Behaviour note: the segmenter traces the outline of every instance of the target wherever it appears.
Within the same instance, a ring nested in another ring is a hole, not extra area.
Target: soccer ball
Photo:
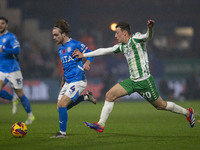
[[[11,131],[12,135],[17,138],[21,138],[25,136],[27,133],[27,126],[22,122],[17,122],[12,126]]]

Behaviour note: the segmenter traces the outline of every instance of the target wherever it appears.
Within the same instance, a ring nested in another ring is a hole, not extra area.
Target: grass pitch
[[[103,133],[99,133],[84,126],[84,121],[95,122],[99,120],[100,113],[103,106],[103,102],[99,102],[96,106],[88,102],[84,102],[76,106],[68,111],[68,123],[67,132],[68,138],[64,139],[50,139],[49,137],[54,135],[59,130],[58,117],[58,113],[56,109],[56,103],[31,103],[32,110],[36,118],[32,125],[28,125],[28,134],[23,138],[14,138],[11,134],[11,128],[14,123],[18,121],[24,122],[27,116],[21,105],[19,105],[19,112],[15,115],[11,114],[12,104],[0,104],[0,112],[1,116],[0,123],[0,150],[18,150],[16,149],[24,150],[56,150],[60,149],[75,150],[100,150],[104,149],[115,150],[161,150],[186,150],[190,149],[195,150],[200,150],[200,123],[196,122],[200,119],[200,101],[189,101],[185,102],[179,102],[178,104],[186,108],[193,107],[195,111],[196,123],[194,128],[190,128],[189,124],[184,116],[165,111],[158,111],[152,107],[148,102],[116,102],[113,110],[110,115]]]

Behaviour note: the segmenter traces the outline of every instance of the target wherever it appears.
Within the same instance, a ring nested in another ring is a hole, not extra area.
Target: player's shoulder
[[[73,47],[78,47],[83,43],[79,41],[74,39],[70,38],[70,42],[69,40],[67,45]]]
[[[137,32],[131,36],[133,37],[131,38],[135,39],[140,38],[142,34],[139,32]]]
[[[114,53],[118,53],[122,51],[122,45],[124,44],[121,43],[117,43],[119,44],[116,44],[111,48],[115,49]]]
[[[11,38],[16,38],[16,35],[14,33],[8,31],[4,34],[8,37]]]
[[[80,41],[70,38],[70,41],[68,41],[72,44],[76,44],[80,43]]]
[[[15,36],[15,34],[11,32],[10,33],[8,30],[6,34],[10,36]]]

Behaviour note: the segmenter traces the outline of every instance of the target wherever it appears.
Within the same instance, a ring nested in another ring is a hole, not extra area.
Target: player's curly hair
[[[8,19],[2,16],[1,18],[0,16],[0,20],[4,20],[6,23],[7,25],[8,23]]]
[[[120,30],[126,30],[130,36],[131,32],[130,26],[127,22],[121,21],[122,22],[118,22],[116,26],[116,29],[118,27],[122,29]]]
[[[54,28],[59,28],[61,33],[66,33],[67,36],[70,32],[69,25],[69,23],[63,19],[61,19],[59,20],[55,23]]]

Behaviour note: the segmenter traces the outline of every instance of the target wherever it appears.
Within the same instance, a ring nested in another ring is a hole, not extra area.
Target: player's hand
[[[61,90],[64,85],[65,83],[65,78],[63,76],[60,86]]]
[[[78,58],[83,58],[83,55],[77,48],[72,54],[73,57]]]
[[[89,65],[85,63],[83,66],[83,67],[85,71],[89,71],[90,69],[90,65]]]
[[[4,52],[3,51],[0,47],[0,53]]]
[[[62,81],[60,85],[61,90],[63,86],[64,86],[65,82]]]
[[[155,22],[154,20],[148,20],[147,23],[148,28],[152,28]]]
[[[90,66],[91,62],[88,60],[84,63],[83,67],[85,71],[89,71],[90,70]]]

